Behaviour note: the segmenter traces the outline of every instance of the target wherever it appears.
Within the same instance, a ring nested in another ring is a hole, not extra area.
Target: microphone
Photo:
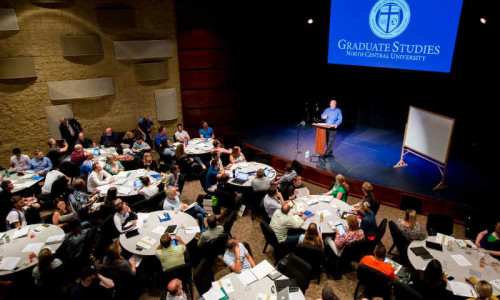
[[[301,121],[300,123],[295,126],[301,126],[305,125],[305,121]]]

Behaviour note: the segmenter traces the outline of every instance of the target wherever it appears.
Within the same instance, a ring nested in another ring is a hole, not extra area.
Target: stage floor
[[[328,158],[326,162],[315,158],[311,161],[305,158],[305,152],[310,151],[311,155],[315,155],[315,128],[311,125],[304,126],[300,129],[299,138],[299,149],[300,153],[296,155],[296,148],[297,126],[289,125],[257,125],[251,128],[243,128],[241,138],[247,143],[275,155],[291,160],[296,159],[306,165],[337,174],[340,173],[347,177],[363,181],[368,181],[375,184],[455,202],[472,204],[479,199],[485,199],[489,194],[491,180],[488,175],[481,171],[477,164],[461,157],[451,151],[445,181],[449,188],[437,191],[432,190],[441,180],[440,172],[435,165],[412,154],[406,154],[405,161],[409,166],[402,168],[392,168],[400,159],[403,134],[393,131],[359,126],[354,130],[338,130],[333,151],[336,159]]]

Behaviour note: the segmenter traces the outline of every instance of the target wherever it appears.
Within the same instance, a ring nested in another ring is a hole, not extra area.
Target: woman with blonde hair
[[[331,195],[335,198],[343,201],[346,202],[347,198],[347,194],[349,190],[349,185],[346,183],[345,178],[342,174],[338,174],[336,177],[336,181],[331,190],[326,193],[322,194],[325,195]]]
[[[494,300],[498,300],[498,298],[494,295],[493,294],[493,290],[491,285],[488,281],[481,280],[476,284],[475,289],[477,293],[478,297],[476,298],[468,298],[467,300]]]
[[[52,271],[53,271],[60,267],[63,263],[62,261],[54,256],[52,251],[48,248],[42,248],[38,254],[38,262],[37,266],[33,269],[32,274],[33,277],[38,286],[46,286],[47,282],[43,282],[52,280],[53,275]]]
[[[324,245],[321,233],[318,229],[317,225],[314,223],[310,223],[305,233],[306,234],[301,234],[299,238],[299,244],[305,244],[320,247],[322,251],[324,247]]]
[[[131,274],[131,275],[135,275],[136,269],[136,261],[132,258],[128,261],[124,259],[121,255],[122,249],[118,242],[114,242],[107,248],[106,255],[103,261],[103,265],[111,267],[116,270]]]
[[[138,168],[143,168],[147,170],[148,171],[158,171],[158,165],[156,161],[154,160],[153,159],[151,153],[147,152],[145,154],[144,152],[142,163],[140,167]]]
[[[246,159],[244,155],[241,151],[241,149],[239,146],[235,146],[232,148],[232,152],[229,157],[230,161],[231,164],[235,164],[243,162],[246,162]]]
[[[121,163],[121,162],[117,160],[117,156],[113,154],[108,154],[106,157],[107,161],[104,169],[109,173],[112,175],[117,175],[119,172],[124,171],[124,167]]]
[[[356,216],[351,214],[347,216],[346,220],[348,225],[344,234],[340,235],[338,230],[339,229],[335,228],[336,233],[334,241],[332,238],[327,238],[326,241],[337,257],[339,257],[346,246],[354,242],[361,240],[365,237],[363,230],[360,229],[358,220]]]
[[[416,211],[412,209],[408,209],[405,214],[405,218],[396,220],[395,224],[396,224],[398,228],[402,235],[406,238],[409,243],[415,240],[422,240],[426,239],[427,235],[425,230],[417,223]]]

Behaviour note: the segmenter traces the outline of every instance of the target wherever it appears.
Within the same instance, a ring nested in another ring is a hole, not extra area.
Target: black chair
[[[149,201],[148,199],[144,199],[133,203],[130,207],[132,211],[137,212],[145,212],[149,211]]]
[[[263,219],[267,224],[270,224],[271,219],[268,215],[265,209],[264,202],[264,198],[262,198],[260,202],[259,208],[261,212]]]
[[[312,268],[307,262],[297,256],[293,254],[289,254],[278,262],[278,271],[289,278],[297,280],[297,284],[298,284],[303,294],[305,294],[309,286],[311,278]]]
[[[130,205],[134,204],[134,203],[139,201],[145,199],[143,195],[139,194],[135,194],[137,195],[123,196],[119,198],[124,202],[126,202]]]
[[[393,283],[393,292],[395,300],[423,300],[423,298],[421,294],[408,285],[403,283],[396,279]]]
[[[207,189],[205,185],[206,183],[206,177],[208,170],[208,168],[206,168],[200,173],[199,180],[202,187],[205,192],[205,193],[210,194],[210,193]]]
[[[384,218],[377,228],[377,232],[375,237],[373,241],[372,240],[373,246],[373,248],[380,243],[382,239],[385,234],[387,225],[387,219]]]
[[[292,163],[292,169],[296,171],[297,175],[300,176],[303,170],[303,165],[297,160],[293,160]]]
[[[254,161],[257,162],[268,165],[271,165],[272,160],[271,159],[271,155],[268,153],[263,152],[259,152],[255,154]]]
[[[106,218],[98,228],[98,231],[96,239],[96,243],[94,253],[97,259],[102,260],[106,251],[107,247],[113,242],[113,239],[118,238],[120,234],[116,228],[115,224],[113,219],[114,215],[111,215]]]
[[[73,182],[74,178],[76,178],[80,176],[80,169],[79,165],[77,165],[69,161],[63,161],[60,165],[59,167],[61,172],[67,176],[71,178],[71,183]]]
[[[99,211],[100,217],[98,217],[102,220],[106,219],[109,215],[110,216],[114,215],[116,211],[114,207],[115,206],[109,205],[104,205],[104,204],[100,206]]]
[[[260,205],[264,198],[267,193],[267,191],[256,191],[258,192],[253,191],[252,193],[248,194],[247,198],[248,200],[249,206],[252,212],[252,221],[255,220],[255,217],[260,207]]]
[[[227,216],[223,225],[224,229],[225,232],[231,237],[232,237],[231,232],[232,227],[234,223],[237,218],[237,212],[236,210],[232,210]]]
[[[212,285],[211,284],[214,280],[214,274],[210,262],[206,259],[201,259],[201,260],[195,270],[193,275],[194,283],[199,294],[202,295],[206,292],[211,289]]]
[[[358,282],[354,294],[354,299],[358,299],[358,295],[359,287],[362,286],[364,287],[364,291],[363,296],[370,299],[373,297],[381,297],[387,300],[390,299],[390,282],[388,277],[382,272],[365,265],[358,265],[357,274]]]
[[[41,222],[45,224],[53,224],[52,218],[53,218],[54,213],[53,213],[46,215],[42,217],[41,218]]]
[[[242,243],[245,247],[252,258],[254,257],[251,249],[249,244],[247,243],[249,242],[242,242]]]
[[[396,247],[399,253],[399,261],[402,265],[409,266],[410,266],[410,262],[409,261],[407,252],[409,244],[410,244],[408,240],[404,237],[397,226],[394,221],[389,221],[389,227],[392,238],[392,239],[394,243],[387,253],[392,254],[391,252],[394,247]]]
[[[262,253],[265,253],[268,245],[270,244],[274,249],[275,262],[277,262],[283,255],[284,248],[284,244],[279,243],[276,236],[275,232],[272,229],[265,221],[261,220],[260,225],[262,231],[264,235],[266,242],[266,243],[263,249]]]
[[[321,269],[323,255],[320,247],[304,244],[300,244],[295,247],[293,253],[308,263],[312,268],[312,273],[316,275],[318,279],[318,284],[320,284],[321,274]]]
[[[430,213],[428,216],[426,228],[429,236],[434,235],[436,235],[436,233],[441,233],[447,235],[451,235],[453,232],[453,219],[450,215],[435,213]]]
[[[211,264],[218,256],[219,255],[224,253],[226,248],[226,243],[228,239],[228,235],[229,234],[225,233],[220,236],[211,240],[207,243],[201,247],[199,253],[200,253],[202,258],[206,258]]]
[[[158,274],[158,285],[160,289],[161,294],[160,299],[165,299],[167,291],[166,288],[168,284],[171,280],[176,278],[182,281],[184,291],[189,295],[189,299],[193,299],[193,294],[192,285],[193,281],[192,274],[192,269],[190,264],[186,263],[166,270]]]
[[[115,291],[114,299],[134,300],[138,299],[141,292],[137,281],[135,276],[131,273],[126,271],[122,271],[116,268],[109,266],[104,266],[100,268],[99,273],[103,276],[112,279],[114,283],[114,287]]]
[[[351,262],[359,262],[364,256],[373,252],[372,245],[372,241],[365,239],[364,239],[348,244],[343,250],[340,257],[337,260],[333,269],[333,279],[337,280],[342,278],[342,274],[349,269]]]
[[[160,210],[164,208],[162,207],[160,207],[163,201],[166,197],[166,195],[165,191],[162,191],[150,197],[148,201],[148,209],[150,212],[153,211]]]

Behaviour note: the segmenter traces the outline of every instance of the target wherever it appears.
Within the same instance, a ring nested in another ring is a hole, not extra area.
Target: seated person
[[[86,158],[84,162],[81,164],[84,165],[89,166],[91,168],[92,166],[95,162],[94,156],[93,152],[89,151],[86,151],[85,158]]]
[[[71,290],[70,296],[70,300],[77,300],[100,299],[107,299],[102,295],[106,290],[110,290],[114,288],[114,282],[110,279],[103,276],[99,274],[95,266],[91,265],[92,266],[84,266],[80,282],[74,286]]]
[[[42,152],[36,149],[34,153],[35,157],[31,159],[28,165],[28,170],[36,172],[39,175],[44,175],[53,168],[52,164],[49,158],[45,157],[44,156]]]
[[[281,207],[285,204],[285,200],[283,198],[281,194],[276,186],[271,186],[268,190],[268,191],[264,198],[264,208],[269,218],[272,218],[275,211],[281,209]]]
[[[211,138],[213,139],[215,136],[214,137],[214,132],[212,128],[210,127],[208,127],[208,123],[206,121],[202,121],[202,127],[199,131],[200,138],[208,139]]]
[[[220,165],[218,161],[215,160],[211,162],[211,165],[206,174],[205,187],[206,189],[213,192],[215,190],[218,178],[220,178],[225,172],[224,168]]]
[[[362,217],[360,225],[360,227],[363,231],[366,238],[372,241],[375,237],[377,232],[377,224],[376,219],[373,213],[370,208],[370,204],[367,202],[363,202],[360,207],[360,209],[358,213]]]
[[[112,176],[112,175],[105,171],[102,167],[99,162],[97,162],[93,164],[92,168],[93,170],[89,176],[87,182],[88,180],[88,191],[92,193],[95,193],[98,189],[99,186],[115,182]]]
[[[79,132],[78,137],[75,143],[75,145],[78,144],[82,145],[82,146],[84,149],[91,148],[95,147],[96,145],[92,140],[84,136],[84,132],[82,131],[83,132]]]
[[[108,154],[106,157],[107,160],[105,168],[105,171],[112,175],[117,175],[119,172],[124,171],[124,168],[120,161],[119,162],[114,154]]]
[[[498,221],[496,225],[494,230],[486,230],[479,233],[475,241],[476,246],[480,249],[485,249],[489,254],[498,259],[500,258],[500,221]]]
[[[287,163],[285,167],[286,172],[284,175],[276,177],[276,184],[278,184],[278,187],[282,193],[286,193],[289,185],[292,184],[293,180],[297,175],[296,171],[293,169],[291,163]]]
[[[174,135],[176,141],[179,142],[183,142],[186,140],[190,141],[190,137],[187,131],[183,130],[183,125],[181,124],[177,124],[177,130]]]
[[[156,161],[154,160],[153,159],[151,153],[147,152],[146,154],[145,152],[143,158],[139,166],[140,169],[144,169],[148,171],[158,171],[158,165]]]
[[[226,149],[221,147],[221,144],[219,140],[215,139],[214,138],[213,143],[212,141],[213,146],[210,150],[211,153],[218,152],[216,153],[225,154],[231,154],[232,152],[232,150],[230,149]]]
[[[480,280],[475,286],[475,289],[477,293],[478,297],[479,298],[469,298],[466,300],[479,300],[483,299],[492,300],[498,300],[498,298],[494,295],[493,294],[493,289],[490,283],[484,280]]]
[[[179,198],[177,191],[171,188],[165,188],[166,197],[163,203],[163,209],[166,210],[182,211],[190,215],[194,218],[197,219],[202,233],[206,230],[205,226],[204,217],[208,216],[208,214],[202,207],[196,204],[189,209],[189,205],[182,203]]]
[[[112,268],[123,273],[127,273],[135,277],[136,271],[136,261],[132,258],[125,260],[122,255],[121,257],[122,249],[118,242],[115,242],[109,245],[107,249],[106,254],[103,260],[103,266],[113,267]]]
[[[171,142],[167,139],[166,139],[162,141],[158,150],[158,153],[164,156],[162,159],[165,163],[170,164],[175,164],[174,153],[175,155],[175,148]]]
[[[188,156],[184,149],[184,145],[180,143],[176,148],[174,155],[175,160],[177,164],[179,164],[180,169],[183,174],[189,174],[196,175],[206,168],[206,167],[198,156],[192,157]]]
[[[34,268],[32,272],[32,276],[34,279],[36,284],[41,287],[46,286],[43,281],[50,281],[50,277],[54,275],[51,271],[55,270],[61,267],[63,263],[60,259],[55,257],[52,252],[51,248],[42,248],[38,254],[38,264]]]
[[[218,180],[218,183],[214,192],[214,196],[216,196],[218,200],[218,205],[213,207],[213,212],[218,215],[220,214],[220,207],[224,207],[228,209],[224,212],[227,214],[234,210],[238,210],[243,200],[243,194],[236,191],[233,186],[228,183],[229,179],[229,174],[223,173]]]
[[[78,219],[74,219],[68,222],[67,231],[64,241],[61,247],[64,247],[62,251],[67,259],[74,260],[78,260],[80,257],[84,248],[85,240],[91,229],[92,228],[88,228],[84,229],[82,225]]]
[[[158,193],[159,191],[158,187],[156,185],[152,185],[149,176],[144,176],[140,178],[140,179],[142,183],[141,187],[137,190],[137,193],[144,196],[146,198],[144,199],[148,199],[152,196]]]
[[[284,203],[281,208],[275,211],[271,219],[270,226],[276,234],[277,239],[279,243],[285,243],[286,245],[295,246],[299,240],[300,234],[288,234],[289,229],[300,229],[307,217],[301,212],[296,213],[301,216],[301,220],[296,222],[290,213],[290,207],[288,203]]]
[[[115,210],[116,212],[113,219],[118,232],[123,233],[132,230],[136,227],[138,218],[136,213],[131,211],[131,210],[127,203],[117,199],[115,206]]]
[[[182,281],[176,278],[170,281],[167,286],[168,293],[167,294],[166,300],[188,300],[187,296],[183,290],[182,285]]]
[[[359,208],[360,204],[364,201],[368,201],[370,204],[370,206],[375,215],[376,215],[378,211],[380,206],[380,202],[376,200],[373,194],[373,186],[368,182],[364,182],[362,186],[362,190],[364,195],[364,197],[361,201],[356,204],[353,205],[353,211],[356,212],[360,209]]]
[[[390,280],[394,280],[396,277],[392,265],[389,263],[384,262],[386,255],[386,250],[385,246],[380,242],[375,248],[374,255],[368,255],[363,258],[360,263],[368,266],[385,274]]]
[[[14,148],[13,151],[14,157],[13,155],[10,159],[10,167],[9,171],[23,171],[28,169],[28,167],[30,159],[28,155],[22,154],[20,149],[18,148]]]
[[[143,156],[146,152],[151,150],[151,147],[146,143],[141,135],[139,135],[136,137],[136,141],[133,146],[131,150],[132,150],[132,155],[137,159],[142,159]]]
[[[324,240],[330,247],[337,257],[339,257],[346,246],[354,242],[364,239],[364,233],[359,227],[359,223],[357,217],[354,215],[348,215],[346,219],[348,225],[344,234],[340,235],[338,230],[339,229],[335,228],[336,233],[334,241],[330,236]]]
[[[14,188],[14,184],[9,180],[5,180],[1,182],[1,187],[2,191],[0,193],[0,232],[5,232],[6,230],[6,221],[5,223],[6,218],[12,207],[11,199],[13,195],[12,194],[11,192]]]
[[[170,169],[170,171],[167,175],[165,182],[165,187],[169,188],[173,188],[176,192],[182,193],[182,191],[184,184],[184,178],[183,174],[180,173],[180,169],[178,165],[174,164]]]
[[[156,149],[160,148],[161,145],[163,141],[165,141],[169,140],[169,139],[166,133],[166,128],[162,126],[161,125],[158,129],[158,134],[156,135],[154,143],[155,143]]]
[[[80,217],[84,217],[87,212],[95,211],[96,208],[93,208],[93,204],[99,200],[99,195],[96,190],[94,193],[88,194],[86,190],[86,182],[80,178],[75,180],[73,184],[74,192],[70,198],[72,202],[70,203],[75,211],[79,214]]]
[[[74,146],[74,150],[71,154],[71,162],[79,166],[87,159],[86,157],[86,153],[87,153],[81,144],[78,144]]]
[[[416,211],[412,209],[407,209],[405,215],[405,219],[398,219],[395,223],[401,233],[406,239],[410,243],[415,240],[425,240],[427,237],[426,229],[425,231],[417,222]]]
[[[135,136],[133,132],[131,131],[126,131],[122,139],[120,144],[124,150],[123,152],[126,153],[132,153],[132,151],[131,150],[135,142]]]
[[[289,185],[288,190],[288,192],[289,200],[293,200],[297,197],[298,191],[298,189],[304,188],[304,187],[301,176],[296,176],[293,180],[293,184]]]
[[[331,195],[335,198],[343,201],[346,202],[347,194],[348,190],[349,192],[349,187],[347,183],[345,182],[345,178],[342,174],[338,174],[336,177],[336,181],[332,189],[328,192],[323,194],[324,195]]]
[[[115,200],[119,199],[117,195],[118,193],[117,188],[113,186],[108,189],[106,197],[104,199],[104,205],[110,205],[114,207],[115,205]]]
[[[234,146],[231,153],[229,157],[230,161],[231,164],[235,164],[243,162],[246,162],[246,159],[239,146]]]
[[[118,134],[112,131],[112,128],[106,128],[105,131],[105,133],[101,135],[100,142],[101,147],[103,145],[106,147],[116,146],[119,145],[120,140]]]
[[[321,232],[318,229],[318,227],[316,223],[310,223],[305,233],[300,235],[299,240],[299,244],[305,244],[314,246],[318,247],[322,250],[324,249],[324,245]]]
[[[266,191],[269,189],[271,180],[265,176],[264,173],[264,169],[258,169],[256,173],[256,177],[252,179],[251,184],[254,192]]]
[[[163,270],[164,271],[169,269],[180,265],[185,264],[184,255],[186,251],[186,247],[180,236],[176,236],[173,242],[169,233],[165,232],[160,239],[160,244],[155,252],[156,257],[158,258],[161,263]]]
[[[231,270],[231,271],[239,274],[244,270],[252,269],[255,265],[255,262],[250,254],[243,244],[238,241],[235,237],[230,237],[226,244],[226,250],[224,254],[223,259],[226,264]]]
[[[47,142],[48,147],[49,145],[49,150],[47,154],[47,156],[51,161],[53,167],[57,167],[61,162],[63,158],[66,154],[68,149],[68,143],[64,142],[64,147],[62,148],[58,146],[54,138],[49,138]]]
[[[57,226],[60,227],[67,227],[69,223],[69,221],[76,219],[77,219],[77,215],[73,211],[71,205],[67,204],[65,200],[62,198],[56,198],[54,201],[55,206],[55,210],[52,219],[52,224]]]
[[[44,183],[41,189],[41,194],[45,196],[47,196],[51,195],[53,183],[60,178],[63,177],[68,181],[69,181],[69,177],[60,172],[58,168],[55,169],[50,171],[46,175]]]
[[[201,247],[212,240],[213,239],[217,238],[223,234],[224,234],[224,227],[221,225],[217,225],[217,221],[215,215],[211,215],[207,217],[207,219],[208,229],[204,232],[202,233],[198,242],[198,247]]]
[[[23,227],[28,225],[27,221],[26,220],[24,209],[25,205],[25,199],[20,196],[16,195],[11,198],[12,208],[8,214],[6,218],[6,222],[7,230]]]
[[[427,266],[424,271],[417,270],[412,274],[413,288],[423,296],[423,299],[451,299],[452,293],[446,290],[447,283],[447,279],[445,274],[442,269],[441,263],[438,260],[434,259],[427,264]]]

